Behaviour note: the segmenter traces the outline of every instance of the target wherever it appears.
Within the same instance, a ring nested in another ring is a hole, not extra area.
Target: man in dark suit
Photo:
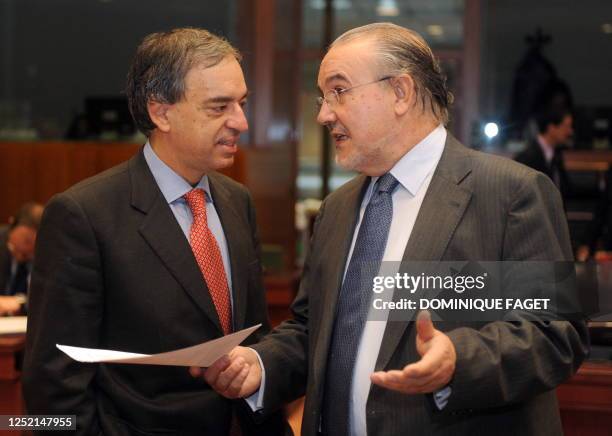
[[[561,192],[564,198],[571,194],[571,186],[563,161],[562,148],[573,135],[573,118],[569,108],[548,104],[536,114],[535,119],[538,131],[536,138],[531,140],[523,151],[516,155],[515,160],[545,174],[550,177]]]
[[[0,315],[14,315],[23,311],[27,300],[26,294],[28,289],[33,258],[35,242],[44,206],[35,202],[28,202],[21,206],[15,215],[10,217],[8,227],[0,232]]]
[[[549,103],[544,105],[533,117],[538,130],[536,138],[530,140],[526,148],[515,156],[515,160],[547,175],[559,189],[565,201],[576,195],[564,165],[563,151],[573,134],[573,118],[570,109],[566,106]],[[596,247],[598,238],[604,225],[607,207],[606,198],[601,198],[597,203],[593,222],[584,236],[584,242],[578,245],[575,252],[576,261],[586,261]]]
[[[225,40],[200,29],[186,28],[147,36],[138,48],[128,75],[127,94],[134,121],[149,140],[140,152],[127,162],[80,183],[51,199],[45,212],[40,229],[32,281],[23,384],[28,414],[76,414],[77,435],[225,435],[229,434],[268,435],[284,433],[284,422],[278,414],[257,425],[251,421],[246,401],[231,401],[214,392],[203,380],[191,377],[187,368],[114,364],[83,364],[71,360],[55,347],[60,344],[152,354],[194,345],[261,322],[263,326],[248,342],[256,342],[269,328],[266,303],[262,283],[254,209],[246,188],[214,171],[232,165],[240,134],[249,128],[242,108],[248,95],[237,51]],[[258,397],[248,399],[255,408]]]
[[[428,312],[421,312],[415,321],[372,320],[372,278],[392,261],[571,261],[569,238],[558,191],[546,176],[508,160],[466,149],[445,130],[450,99],[444,79],[429,47],[418,34],[393,24],[379,23],[351,30],[337,39],[323,59],[317,81],[323,94],[318,121],[328,127],[336,143],[336,163],[362,173],[326,198],[318,215],[300,290],[292,306],[293,316],[252,348],[235,348],[229,362],[219,361],[204,372],[205,380],[231,398],[264,391],[263,408],[258,412],[262,418],[285,402],[306,394],[302,435],[491,435],[557,435],[562,431],[554,388],[574,373],[588,352],[586,327],[583,322],[549,321],[517,315],[512,322],[432,322]],[[265,375],[253,372],[241,376],[238,355],[249,365],[258,365],[258,355],[261,359]],[[230,390],[227,385],[238,380]]]

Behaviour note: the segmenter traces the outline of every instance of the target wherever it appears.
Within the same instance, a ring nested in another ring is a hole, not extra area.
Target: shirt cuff
[[[254,413],[262,409],[263,409],[263,401],[265,389],[265,369],[261,358],[255,349],[249,348],[254,351],[258,359],[262,372],[260,388],[250,396],[244,399],[252,410]]]
[[[444,407],[446,407],[449,398],[452,392],[451,386],[447,386],[443,388],[442,389],[435,392],[433,394],[434,401],[439,410],[443,410]]]

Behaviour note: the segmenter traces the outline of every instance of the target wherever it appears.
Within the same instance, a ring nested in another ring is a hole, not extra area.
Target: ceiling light
[[[395,0],[380,0],[376,9],[378,15],[381,16],[391,17],[392,16],[398,16],[400,13],[399,8]]]
[[[444,30],[442,26],[437,24],[427,25],[427,31],[429,35],[437,37],[441,36],[444,34]]]
[[[487,138],[491,139],[497,136],[499,132],[499,128],[497,124],[493,122],[490,122],[486,124],[484,128],[484,132],[487,137]]]

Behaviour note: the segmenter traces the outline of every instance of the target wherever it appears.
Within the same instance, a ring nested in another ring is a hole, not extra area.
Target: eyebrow
[[[326,78],[325,83],[326,85],[333,81],[338,80],[348,82],[348,79],[341,73],[337,73],[333,75]]]
[[[337,81],[343,81],[349,84],[349,80],[341,73],[337,73],[330,76],[325,79],[324,86],[328,86],[331,82]],[[318,86],[319,91],[323,94],[323,90],[319,87]]]
[[[232,97],[228,96],[219,96],[208,99],[204,102],[205,104],[214,103],[229,103],[234,101],[236,100]],[[238,99],[238,101],[241,101],[245,99],[251,94],[248,90],[243,96]]]

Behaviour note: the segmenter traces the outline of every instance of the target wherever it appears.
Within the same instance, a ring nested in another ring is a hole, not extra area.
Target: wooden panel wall
[[[75,183],[127,159],[138,150],[140,145],[125,143],[65,142],[0,142],[0,222],[6,222],[9,216],[13,214],[18,207],[26,201],[33,200],[45,203],[53,195],[66,189]]]
[[[292,270],[295,264],[295,249],[297,236],[295,228],[295,169],[293,160],[295,156],[294,148],[286,146],[275,146],[273,147],[254,147],[244,148],[240,164],[242,181],[250,190],[256,206],[259,231],[262,243],[275,245],[282,248],[284,269],[288,271]]]
[[[77,142],[26,142],[20,143],[0,142],[0,223],[5,223],[23,202],[33,200],[45,203],[55,194],[63,191],[74,184],[128,159],[139,150],[140,144],[124,143]],[[286,147],[245,147],[238,153],[234,166],[222,172],[250,188],[257,209],[260,238],[263,243],[281,246],[283,253],[283,269],[291,271],[295,257],[294,200],[294,175],[291,163],[291,150]]]

